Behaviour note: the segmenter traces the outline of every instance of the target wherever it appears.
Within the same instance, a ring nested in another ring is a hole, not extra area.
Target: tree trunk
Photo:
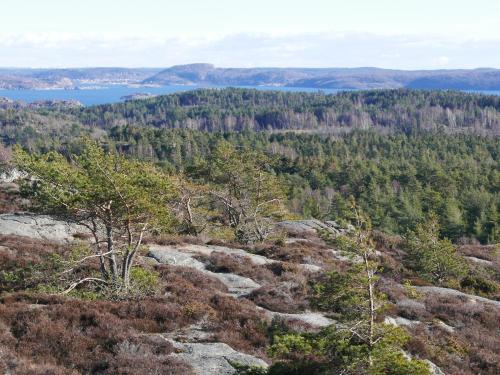
[[[112,275],[112,279],[116,282],[118,277],[118,271],[116,259],[116,256],[114,252],[114,244],[112,227],[110,226],[106,226],[107,245],[109,256],[108,258],[109,262],[109,267],[111,271]]]
[[[100,271],[102,276],[104,280],[109,280],[109,273],[106,267],[105,259],[104,258],[100,240],[98,227],[95,221],[92,218],[91,223],[92,221],[92,226],[88,225],[86,225],[91,231],[92,235],[93,235],[96,248],[96,252],[100,255],[99,257],[99,261]]]
[[[136,243],[131,251],[124,257],[122,274],[123,279],[123,283],[126,290],[130,288],[130,271],[133,265],[137,251],[140,249],[144,235],[147,225],[145,225],[138,238]]]
[[[374,342],[374,329],[376,313],[375,308],[375,300],[373,280],[373,274],[370,268],[369,264],[368,253],[364,251],[363,256],[365,267],[365,271],[367,276],[368,282],[368,289],[370,309],[369,336],[368,340],[369,350],[369,365],[371,369],[373,362],[371,352],[373,348]]]

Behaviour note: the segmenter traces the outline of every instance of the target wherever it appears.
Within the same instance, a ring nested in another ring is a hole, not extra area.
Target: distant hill
[[[0,68],[0,88],[9,89],[47,89],[52,88],[75,89],[80,85],[91,84],[140,84],[143,80],[163,70],[159,68],[136,68],[132,69],[126,68],[92,68],[70,69],[14,69]]]
[[[93,68],[71,69],[0,69],[0,88],[15,89],[40,89],[55,88],[74,89],[83,84],[130,84],[153,85],[196,85],[219,86],[284,86],[325,89],[386,89],[401,88],[424,89],[485,90],[500,90],[500,70],[487,68],[468,70],[423,70],[413,71],[384,69],[367,67],[356,68],[219,68],[209,64],[190,64],[174,66],[166,69],[158,68]]]
[[[209,64],[193,64],[176,66],[166,69],[142,81],[148,84],[168,85],[172,84],[201,85],[208,85],[267,86],[286,86],[310,88],[349,89],[366,89],[399,88],[430,89],[485,90],[500,90],[500,70],[495,69],[407,71],[372,68],[244,68],[218,68]]]

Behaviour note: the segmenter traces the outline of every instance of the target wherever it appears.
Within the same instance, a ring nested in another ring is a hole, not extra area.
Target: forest
[[[336,94],[263,91],[248,89],[227,88],[223,89],[202,89],[141,100],[82,108],[68,108],[64,110],[42,109],[35,111],[7,108],[0,112],[0,125],[3,134],[14,136],[21,126],[35,131],[43,127],[68,131],[68,124],[103,129],[127,125],[174,129],[178,128],[214,132],[225,132],[250,130],[257,131],[290,131],[333,133],[344,133],[356,129],[372,129],[385,133],[396,131],[408,133],[424,130],[442,130],[448,133],[473,132],[478,134],[498,136],[500,132],[500,97],[451,91],[397,90],[350,91]]]
[[[160,162],[167,168],[194,174],[204,160],[209,159],[217,142],[223,138],[241,150],[255,150],[268,157],[271,166],[286,188],[290,210],[301,217],[312,217],[323,220],[345,220],[345,205],[348,197],[352,195],[369,215],[375,227],[390,233],[402,234],[420,222],[432,211],[439,216],[446,236],[456,241],[470,241],[476,239],[484,243],[498,242],[499,178],[498,156],[500,151],[498,140],[474,135],[434,133],[381,135],[371,131],[358,131],[342,136],[334,136],[288,133],[284,134],[252,133],[204,133],[183,130],[175,131],[123,127],[110,129],[109,136],[110,145],[130,155]]]
[[[499,124],[500,98],[496,96],[475,95],[450,91],[386,90],[344,92],[334,95],[328,95],[321,93],[296,93],[242,89],[225,89],[221,90],[207,89],[175,94],[147,100],[92,107],[88,109],[75,110],[74,113],[84,124],[106,128],[116,125],[132,124],[171,128],[183,128],[207,131],[278,130],[326,130],[333,131],[344,128],[372,128],[393,129],[408,132],[424,129],[436,129],[443,127],[449,131],[467,128],[486,133],[498,134]]]

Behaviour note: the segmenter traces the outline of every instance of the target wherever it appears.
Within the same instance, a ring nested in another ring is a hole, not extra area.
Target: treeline
[[[210,158],[218,142],[224,139],[241,150],[252,150],[268,157],[272,167],[287,189],[290,210],[301,216],[329,220],[341,220],[348,215],[347,200],[352,195],[371,219],[375,228],[394,233],[404,233],[424,220],[432,212],[438,215],[445,236],[457,241],[466,237],[476,238],[485,243],[498,241],[499,237],[500,183],[500,144],[497,139],[473,135],[459,134],[451,135],[440,132],[426,132],[408,135],[404,134],[383,135],[370,131],[357,131],[343,136],[284,133],[277,134],[245,132],[241,133],[207,133],[195,131],[146,128],[116,127],[109,131],[110,146],[134,157],[152,160],[171,170],[183,170],[195,176],[199,164]]]
[[[115,104],[96,106],[84,109],[76,109],[71,112],[85,125],[106,128],[123,125],[150,126],[173,129],[178,128],[208,131],[279,130],[302,130],[333,131],[346,128],[378,128],[408,132],[423,129],[437,129],[442,127],[450,131],[468,129],[478,132],[498,134],[500,130],[500,98],[495,96],[476,95],[450,91],[428,91],[394,90],[344,92],[334,95],[319,93],[297,93],[230,88],[221,90],[207,89],[174,94],[151,99]]]

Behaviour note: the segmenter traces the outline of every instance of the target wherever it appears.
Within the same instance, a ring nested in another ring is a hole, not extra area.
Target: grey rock
[[[286,244],[303,243],[305,244],[313,241],[307,240],[309,239],[299,238],[288,238],[284,240],[285,245]]]
[[[426,362],[429,366],[431,375],[445,375],[445,373],[435,364],[429,360],[428,361],[427,359],[423,361]]]
[[[205,342],[209,341],[213,334],[210,331],[208,321],[204,321],[193,324],[187,327],[180,328],[170,332],[162,334],[163,336],[171,340],[183,342]]]
[[[283,221],[276,224],[277,228],[283,230],[287,232],[295,233],[299,233],[303,232],[308,233],[315,233],[319,230],[337,230],[332,226],[330,226],[318,220],[314,219],[307,220],[291,220]]]
[[[248,258],[254,265],[265,265],[274,263],[278,263],[278,261],[259,255],[253,254],[241,249],[237,249],[219,246],[207,245],[198,245],[184,244],[186,245],[174,246],[167,246],[151,245],[149,255],[162,263],[182,265],[199,269],[205,269],[201,262],[194,260],[194,262],[190,260],[194,255],[199,254],[209,256],[213,253],[216,252],[238,257]],[[307,271],[313,272],[317,272],[322,269],[320,266],[312,264],[299,264],[298,266]]]
[[[298,266],[307,271],[312,272],[318,272],[322,270],[322,267],[318,266],[319,265],[309,264],[298,264]]]
[[[334,221],[327,221],[323,222],[319,220],[315,219],[309,219],[307,220],[289,220],[280,222],[276,224],[276,229],[289,233],[298,234],[302,233],[306,234],[317,233],[317,231],[326,231],[335,236],[341,234],[347,233],[353,231],[354,229],[353,225],[349,225],[345,228],[341,228],[339,224]]]
[[[407,319],[402,317],[391,317],[387,316],[389,317],[385,317],[384,322],[386,324],[388,324],[399,327],[403,326],[410,327],[414,327],[421,323],[420,321],[412,320]]]
[[[396,304],[400,309],[414,311],[418,311],[421,313],[425,312],[426,308],[425,304],[421,302],[411,299],[406,298],[398,301],[397,300]]]
[[[88,232],[85,227],[75,224],[57,220],[47,215],[38,215],[27,213],[17,213],[15,214],[4,214],[0,215],[0,234],[22,236],[33,238],[39,240],[47,240],[59,242],[66,242],[74,240],[74,235]]]
[[[252,254],[242,249],[237,249],[220,246],[206,245],[194,245],[186,244],[175,248],[181,251],[191,253],[196,253],[209,256],[214,252],[219,252],[227,255],[231,255],[244,257],[248,258],[256,265],[264,265],[277,262],[273,260],[260,255]]]
[[[216,251],[205,246],[189,245],[179,247],[151,245],[147,256],[154,258],[160,263],[193,268],[198,270],[210,276],[219,280],[226,285],[231,295],[235,297],[239,297],[244,296],[260,288],[262,286],[249,278],[229,273],[215,273],[206,269],[203,263],[193,257],[198,253],[204,254]]]
[[[194,268],[198,270],[205,270],[205,267],[203,263],[193,258],[192,254],[188,254],[180,252],[171,248],[167,248],[160,246],[151,245],[148,254],[149,257],[156,259],[159,263]]]
[[[334,259],[344,262],[354,263],[358,263],[362,262],[362,258],[358,255],[350,255],[344,253],[344,252],[337,250],[331,249],[329,250],[332,255]]]
[[[205,271],[205,273],[214,277],[218,279],[226,285],[230,294],[236,297],[239,297],[247,295],[261,287],[261,285],[252,280],[252,279],[229,273],[216,273],[209,271]]]
[[[230,363],[236,363],[251,366],[259,366],[264,368],[268,367],[267,363],[256,357],[236,351],[228,345],[224,343],[181,343],[173,340],[169,340],[179,352],[172,355],[188,363],[196,374],[205,375],[232,375],[236,373],[236,369]]]
[[[475,257],[470,256],[466,256],[465,258],[473,263],[479,264],[485,266],[493,266],[493,262],[492,262],[488,260],[482,259]]]
[[[293,313],[284,313],[276,312],[265,309],[261,307],[257,307],[262,311],[263,311],[268,318],[271,319],[277,318],[285,321],[286,322],[295,321],[299,321],[303,323],[307,324],[314,328],[322,328],[326,327],[335,323],[335,321],[326,317],[322,314],[317,312],[308,312],[292,314]]]
[[[438,319],[435,321],[435,325],[447,332],[450,333],[456,332],[455,331],[455,327],[453,327]]]
[[[0,182],[5,183],[12,183],[17,180],[23,178],[27,177],[27,174],[20,171],[14,168],[0,174]]]

